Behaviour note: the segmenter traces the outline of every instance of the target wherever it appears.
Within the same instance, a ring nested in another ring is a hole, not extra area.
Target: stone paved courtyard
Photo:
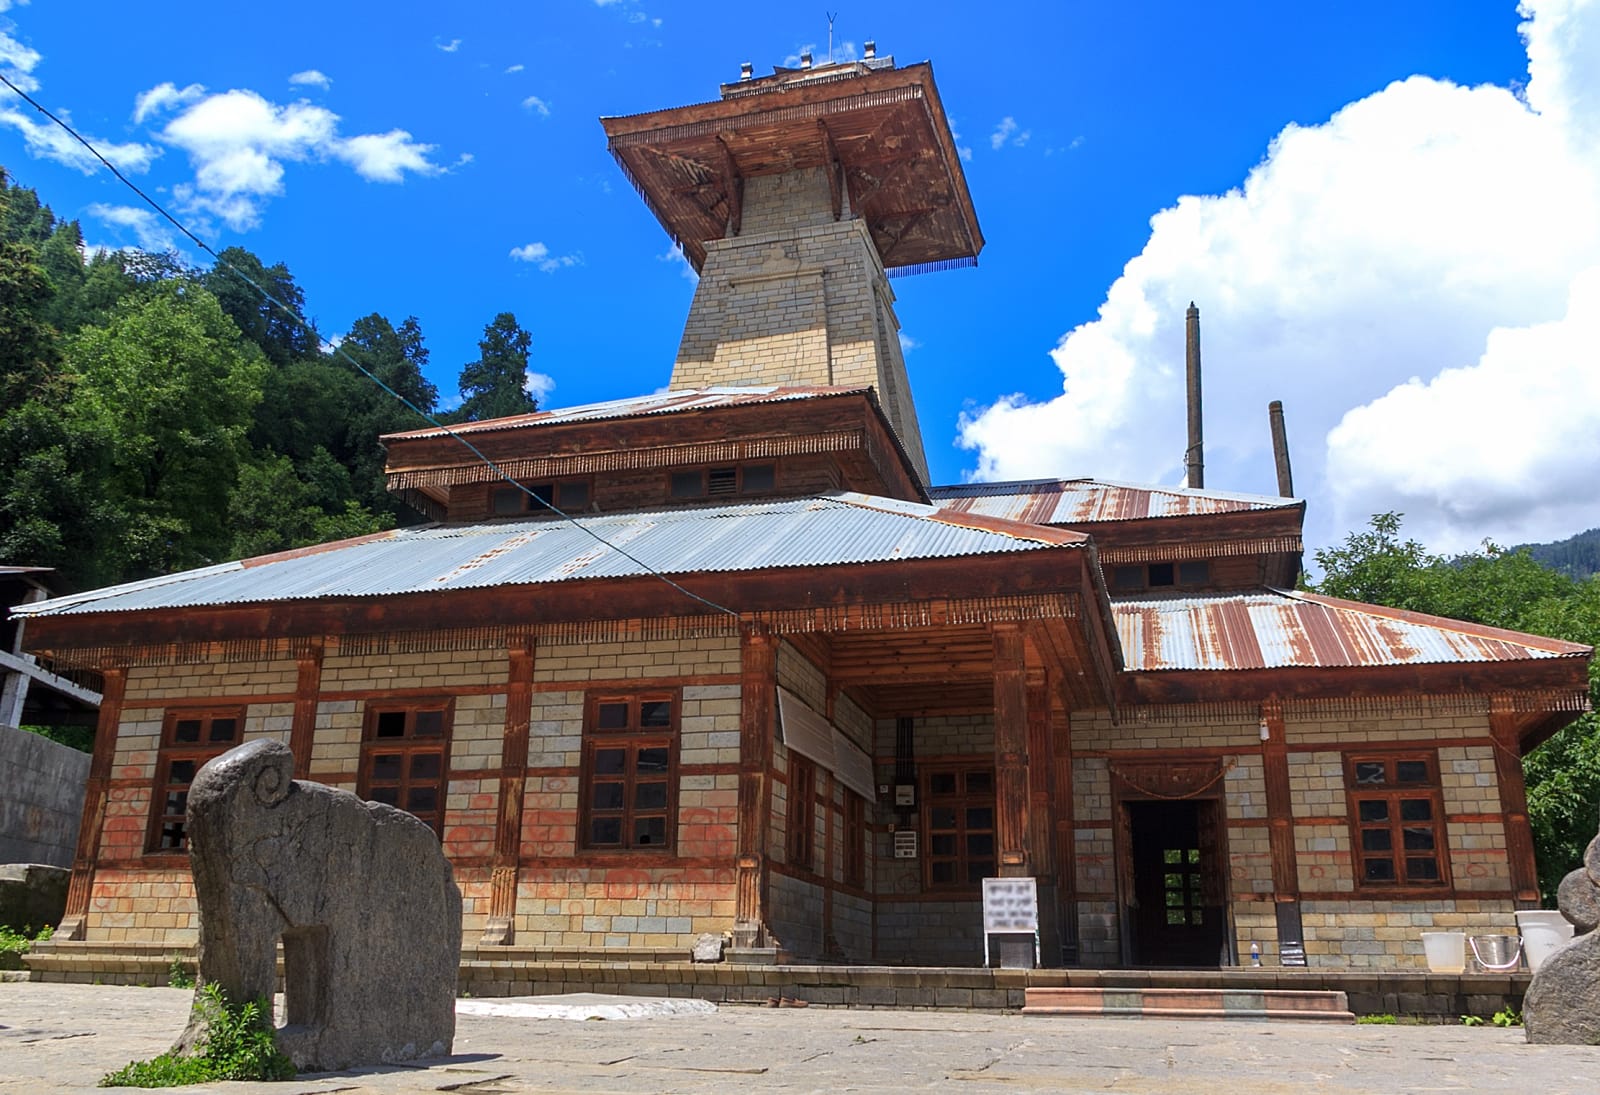
[[[459,1092],[474,1095],[522,1092],[815,1092],[953,1090],[966,1093],[1033,1091],[1175,1092],[1226,1091],[1233,1095],[1295,1091],[1402,1092],[1590,1093],[1600,1089],[1600,1048],[1527,1046],[1520,1030],[1454,1026],[1388,1026],[1060,1019],[941,1011],[863,1011],[724,1006],[713,1014],[584,1021],[464,1014],[459,1017],[455,1057],[427,1066],[309,1076],[285,1084],[229,1084],[186,1089],[288,1095],[302,1092],[381,1093]],[[181,1029],[192,994],[189,990],[0,982],[0,1094],[91,1090],[104,1072],[164,1050]]]

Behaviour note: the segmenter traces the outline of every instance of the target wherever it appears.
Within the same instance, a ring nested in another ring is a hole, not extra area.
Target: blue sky
[[[1177,484],[1182,478],[1182,305],[1198,300],[1206,337],[1208,488],[1274,493],[1265,402],[1285,400],[1299,492],[1310,500],[1309,539],[1328,544],[1378,510],[1405,510],[1409,528],[1441,549],[1562,536],[1600,523],[1600,371],[1582,349],[1600,302],[1600,145],[1590,108],[1600,103],[1600,0],[1530,0],[1527,26],[1512,2],[1352,2],[1332,6],[1272,3],[873,3],[839,11],[835,52],[850,57],[868,37],[901,62],[931,59],[988,243],[977,268],[896,279],[893,286],[934,479],[1083,475]],[[0,66],[29,83],[217,247],[236,243],[292,270],[322,331],[335,335],[364,313],[419,317],[432,354],[432,378],[448,393],[492,315],[510,309],[531,332],[549,407],[639,394],[665,385],[694,284],[609,156],[596,118],[710,99],[747,59],[762,72],[828,40],[822,7],[621,0],[469,5],[278,3],[267,8],[172,1],[157,8],[0,0]],[[163,243],[113,178],[79,170],[15,100],[0,102],[0,163],[102,246]]]

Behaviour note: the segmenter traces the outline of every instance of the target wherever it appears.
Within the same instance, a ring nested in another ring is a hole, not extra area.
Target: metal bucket
[[[1468,941],[1477,965],[1485,972],[1508,972],[1520,968],[1522,940],[1519,936],[1497,935],[1475,935],[1469,937]]]

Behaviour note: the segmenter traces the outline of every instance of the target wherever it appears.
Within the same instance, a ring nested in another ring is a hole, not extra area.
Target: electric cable
[[[692,591],[647,564],[625,549],[609,541],[514,478],[465,437],[430,413],[417,406],[333,342],[325,338],[305,319],[236,266],[224,259],[208,244],[129,179],[89,141],[65,121],[50,111],[0,72],[0,82],[79,143],[120,182],[212,259],[250,287],[263,299],[316,339],[331,354],[342,358],[386,393],[430,425],[455,440],[496,475],[556,515],[683,595],[716,611],[739,619],[738,612]]]

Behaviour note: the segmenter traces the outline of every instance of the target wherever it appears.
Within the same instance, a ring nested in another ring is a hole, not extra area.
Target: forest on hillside
[[[1530,544],[1514,550],[1527,550],[1533,559],[1572,578],[1581,580],[1600,573],[1600,528],[1585,531],[1563,540],[1550,543]]]
[[[427,424],[354,367],[346,354],[419,409],[454,423],[532,411],[537,405],[524,388],[531,338],[509,311],[491,318],[480,341],[480,357],[460,370],[460,406],[440,416],[440,394],[424,374],[429,352],[415,316],[396,321],[375,312],[357,319],[344,331],[339,354],[327,353],[306,319],[305,298],[284,263],[267,264],[247,249],[228,247],[211,269],[190,268],[173,255],[130,250],[86,252],[79,222],[59,219],[34,191],[14,184],[0,167],[0,563],[56,567],[65,590],[78,590],[370,532],[418,519],[384,490],[382,435]],[[293,316],[266,302],[230,265],[288,307]]]

